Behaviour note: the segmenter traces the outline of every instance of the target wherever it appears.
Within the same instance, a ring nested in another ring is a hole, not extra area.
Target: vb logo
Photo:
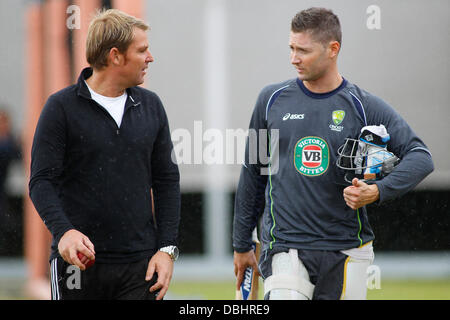
[[[304,165],[309,168],[315,168],[320,166],[322,157],[322,150],[319,146],[313,145],[309,145],[303,149],[303,156],[302,161],[303,165]]]
[[[327,144],[325,140],[319,137],[304,137],[297,142],[294,151],[294,165],[298,172],[304,175],[309,176],[317,176],[321,175],[327,171],[329,163],[329,149]]]

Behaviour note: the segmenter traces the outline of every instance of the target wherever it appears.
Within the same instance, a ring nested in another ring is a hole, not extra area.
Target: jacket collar
[[[92,99],[90,92],[85,82],[93,73],[93,69],[90,67],[85,67],[81,72],[78,79],[77,84],[77,94],[80,96],[90,100]],[[135,87],[131,87],[126,89],[128,97],[126,103],[125,108],[132,106],[137,106],[141,104],[141,102],[138,97],[139,96]]]

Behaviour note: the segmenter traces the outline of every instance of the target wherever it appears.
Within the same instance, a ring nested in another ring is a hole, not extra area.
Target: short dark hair
[[[304,32],[306,31],[311,33],[315,40],[325,45],[332,41],[337,41],[341,45],[342,37],[341,26],[338,18],[330,9],[313,7],[308,9],[298,12],[291,21],[291,31],[295,33]]]

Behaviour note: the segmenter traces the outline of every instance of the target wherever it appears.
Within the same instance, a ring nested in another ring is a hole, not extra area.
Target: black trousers
[[[150,258],[131,263],[102,264],[97,262],[92,266],[84,271],[82,271],[77,267],[69,264],[60,257],[51,260],[51,282],[52,300],[155,300],[158,292],[150,292],[149,288],[158,281],[156,272],[150,281],[145,281],[145,276]]]

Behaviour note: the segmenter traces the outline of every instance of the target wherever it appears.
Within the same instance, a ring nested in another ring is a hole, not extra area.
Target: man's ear
[[[331,41],[329,44],[329,46],[330,58],[336,58],[339,53],[340,49],[340,45],[338,41]]]
[[[122,64],[123,62],[124,57],[122,53],[115,47],[114,47],[110,49],[108,57],[108,62],[114,65],[118,66]]]

